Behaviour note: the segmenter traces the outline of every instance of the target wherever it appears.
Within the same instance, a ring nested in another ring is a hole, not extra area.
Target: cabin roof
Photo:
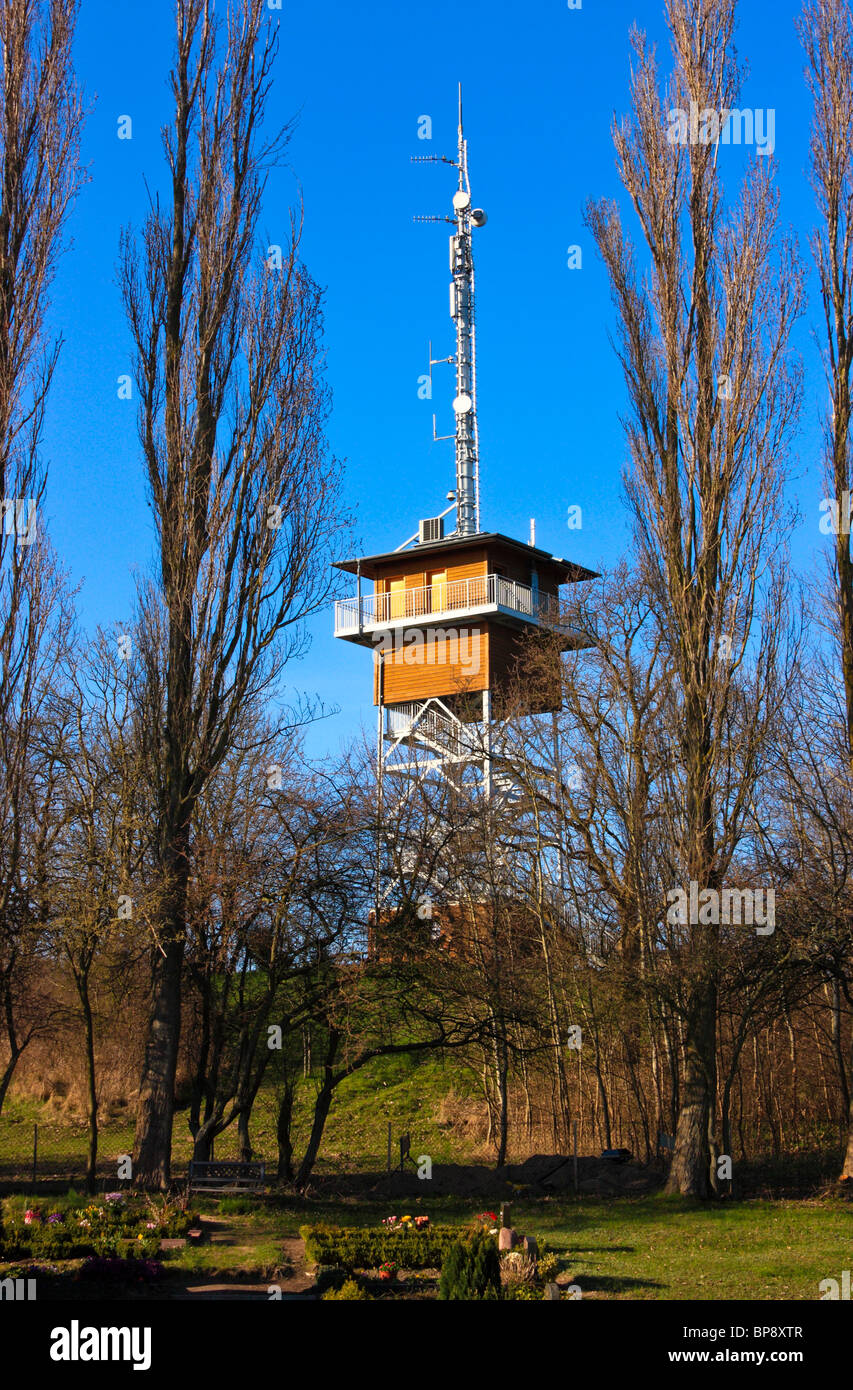
[[[360,571],[365,578],[372,579],[386,575],[394,562],[406,561],[421,554],[428,563],[433,563],[437,558],[472,549],[492,548],[496,552],[508,550],[521,555],[541,573],[548,572],[560,585],[586,581],[599,577],[597,573],[573,562],[551,555],[546,551],[498,533],[476,533],[471,535],[446,537],[440,540],[421,543],[399,550],[334,562],[334,568],[356,575]]]

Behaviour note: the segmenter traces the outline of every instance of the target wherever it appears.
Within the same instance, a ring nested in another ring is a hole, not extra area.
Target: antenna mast
[[[488,217],[482,209],[472,207],[467,160],[467,143],[464,137],[462,107],[461,82],[459,87],[457,160],[444,156],[415,156],[413,163],[449,163],[458,169],[458,185],[453,197],[453,217],[417,216],[415,222],[448,222],[456,228],[450,239],[450,268],[453,278],[450,288],[450,312],[456,328],[456,355],[445,359],[433,359],[430,347],[430,381],[434,364],[445,361],[456,365],[456,393],[453,403],[455,430],[457,535],[471,535],[480,532],[479,461],[477,406],[474,267],[471,242],[472,228],[485,226]],[[433,416],[433,439],[452,437],[436,435]]]
[[[458,141],[458,187],[453,199],[456,229],[450,240],[450,266],[453,276],[450,292],[450,310],[456,329],[456,396],[453,403],[456,423],[455,433],[457,515],[457,533],[461,535],[475,534],[480,530],[479,509],[479,461],[476,387],[475,291],[474,270],[471,240],[472,226],[483,226],[487,218],[480,209],[472,209],[467,159],[467,144],[463,132],[462,90],[459,84]]]

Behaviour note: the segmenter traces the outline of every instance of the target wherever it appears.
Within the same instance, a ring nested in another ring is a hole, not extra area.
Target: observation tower
[[[570,624],[561,588],[598,577],[592,570],[536,547],[533,522],[528,542],[481,526],[476,348],[476,308],[473,242],[487,222],[487,214],[472,201],[460,88],[457,156],[418,156],[416,162],[442,162],[457,169],[451,216],[415,218],[420,222],[449,222],[450,314],[455,330],[455,354],[438,360],[430,354],[430,368],[445,363],[455,368],[454,423],[455,485],[442,512],[419,520],[415,533],[394,550],[338,561],[337,568],[355,576],[355,593],[335,603],[334,636],[374,651],[373,691],[377,714],[377,766],[380,825],[388,798],[406,796],[424,776],[444,778],[459,794],[485,794],[491,804],[514,801],[512,781],[493,766],[493,731],[510,705],[513,715],[546,715],[560,708],[559,651],[592,646],[589,636]],[[557,635],[553,675],[519,703],[519,664],[525,635],[544,626]],[[393,885],[377,898],[377,911]],[[455,529],[448,530],[450,513],[455,513]]]

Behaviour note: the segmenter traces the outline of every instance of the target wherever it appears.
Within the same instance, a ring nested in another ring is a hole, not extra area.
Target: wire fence
[[[14,1119],[8,1120],[0,1116],[0,1183],[4,1187],[34,1189],[47,1185],[83,1186],[87,1180],[89,1137],[86,1127]],[[127,1162],[133,1147],[133,1126],[108,1126],[99,1134],[96,1173],[97,1186],[108,1189],[121,1187],[128,1173]],[[172,1176],[180,1181],[187,1175],[192,1153],[192,1138],[175,1133],[172,1152]],[[237,1131],[221,1135],[215,1145],[215,1158],[223,1160],[240,1158]],[[254,1160],[270,1160],[262,1154],[253,1154]]]
[[[86,1128],[22,1120],[5,1120],[0,1116],[0,1181],[5,1185],[36,1187],[48,1183],[64,1183],[72,1186],[85,1183],[88,1164],[89,1137]],[[120,1134],[107,1133],[100,1137],[96,1174],[99,1180],[118,1179],[120,1157],[129,1151],[122,1139],[132,1140],[132,1132],[126,1130]]]

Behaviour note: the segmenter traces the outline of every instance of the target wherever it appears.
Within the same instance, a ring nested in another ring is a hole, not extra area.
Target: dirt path
[[[198,1276],[185,1280],[175,1281],[168,1296],[174,1299],[213,1300],[236,1299],[242,1301],[272,1301],[277,1295],[270,1291],[280,1290],[280,1301],[306,1298],[314,1288],[314,1276],[307,1270],[304,1242],[300,1237],[281,1237],[281,1247],[284,1265],[290,1264],[274,1281],[261,1283],[238,1280],[227,1281],[220,1278],[215,1282],[201,1282]]]

